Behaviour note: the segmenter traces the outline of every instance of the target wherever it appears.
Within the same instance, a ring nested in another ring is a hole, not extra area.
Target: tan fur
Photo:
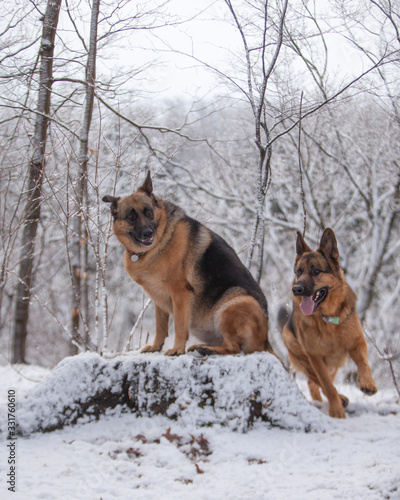
[[[293,296],[293,311],[291,319],[285,325],[282,332],[283,340],[288,350],[290,363],[295,370],[303,372],[307,377],[311,396],[314,400],[321,401],[320,387],[329,401],[329,413],[332,417],[345,418],[344,407],[349,402],[345,396],[339,395],[333,383],[337,371],[345,362],[348,354],[357,366],[361,391],[373,395],[377,390],[368,362],[368,351],[361,324],[356,311],[356,296],[346,281],[338,263],[338,254],[333,232],[326,234],[333,240],[333,248],[328,251],[323,247],[313,254],[307,246],[298,248],[295,271],[300,268],[303,272],[294,279],[293,286],[300,282],[306,284],[313,282],[313,289],[318,290],[327,286],[328,295],[311,315],[305,315],[300,311],[301,296]],[[338,316],[340,320],[338,325],[326,323],[321,315],[328,317]],[[330,271],[322,272],[316,276],[312,276],[311,267],[321,268],[330,266]]]
[[[265,343],[267,339],[268,325],[268,320],[256,300],[253,297],[237,295],[239,296],[231,296],[224,302],[217,305],[203,320],[207,326],[213,321],[215,325],[215,329],[222,333],[223,343],[218,347],[199,345],[190,346],[189,350],[194,350],[199,348],[212,350],[216,354],[236,354],[240,352],[249,353],[265,350]]]

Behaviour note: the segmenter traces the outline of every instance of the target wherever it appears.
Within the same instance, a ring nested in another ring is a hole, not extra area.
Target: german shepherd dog
[[[142,287],[153,300],[155,308],[156,332],[153,344],[141,348],[142,352],[153,352],[160,351],[168,334],[169,316],[174,315],[175,335],[173,347],[165,352],[168,356],[184,354],[189,331],[206,344],[192,346],[188,350],[197,350],[201,355],[247,353],[266,350],[273,352],[268,340],[268,311],[266,298],[258,285],[231,247],[219,236],[197,221],[187,216],[181,208],[154,195],[150,171],[143,185],[134,193],[123,198],[106,195],[102,201],[111,204],[114,233],[125,248],[124,265],[129,276]]]
[[[302,372],[307,376],[310,393],[314,400],[322,401],[320,387],[328,400],[330,417],[345,418],[344,408],[348,403],[348,399],[338,393],[333,384],[338,368],[343,365],[348,354],[357,366],[360,389],[366,394],[371,395],[377,393],[377,387],[372,376],[368,361],[368,352],[360,321],[356,311],[356,296],[346,281],[339,263],[339,255],[336,238],[333,231],[328,228],[323,233],[318,250],[314,252],[308,247],[300,233],[297,233],[295,268],[295,278],[292,286],[293,300],[293,311],[284,325],[284,312],[280,311],[280,318],[283,340],[288,350],[290,362],[294,369]]]

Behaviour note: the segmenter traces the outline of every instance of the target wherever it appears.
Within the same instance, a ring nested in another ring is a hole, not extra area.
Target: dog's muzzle
[[[143,246],[151,246],[153,243],[155,230],[151,227],[147,227],[140,231],[141,232],[136,233],[132,231],[129,232],[130,237],[138,243]]]
[[[309,315],[313,314],[319,305],[324,301],[328,294],[328,288],[324,287],[320,289],[313,293],[313,290],[310,291],[307,287],[300,283],[296,283],[298,284],[293,285],[292,290],[294,296],[302,297],[300,308],[301,312],[305,315]]]

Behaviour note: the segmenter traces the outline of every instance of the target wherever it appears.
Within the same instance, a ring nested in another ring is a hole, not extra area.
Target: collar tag
[[[131,259],[131,261],[135,262],[138,261],[140,255],[138,254],[132,254]]]
[[[327,324],[331,324],[338,325],[340,320],[340,318],[338,317],[329,317],[322,315],[321,315],[323,319]]]

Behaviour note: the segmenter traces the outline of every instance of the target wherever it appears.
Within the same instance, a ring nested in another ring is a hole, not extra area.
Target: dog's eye
[[[317,268],[312,268],[310,272],[311,275],[314,276],[318,276],[316,275],[320,274],[321,271]]]
[[[148,218],[152,218],[153,216],[153,210],[151,208],[147,207],[143,210],[143,214]]]
[[[299,267],[296,271],[296,276],[299,278],[302,274],[302,269],[300,268]]]
[[[132,209],[128,212],[127,217],[127,219],[132,222],[134,222],[137,218],[137,212],[133,209]]]

